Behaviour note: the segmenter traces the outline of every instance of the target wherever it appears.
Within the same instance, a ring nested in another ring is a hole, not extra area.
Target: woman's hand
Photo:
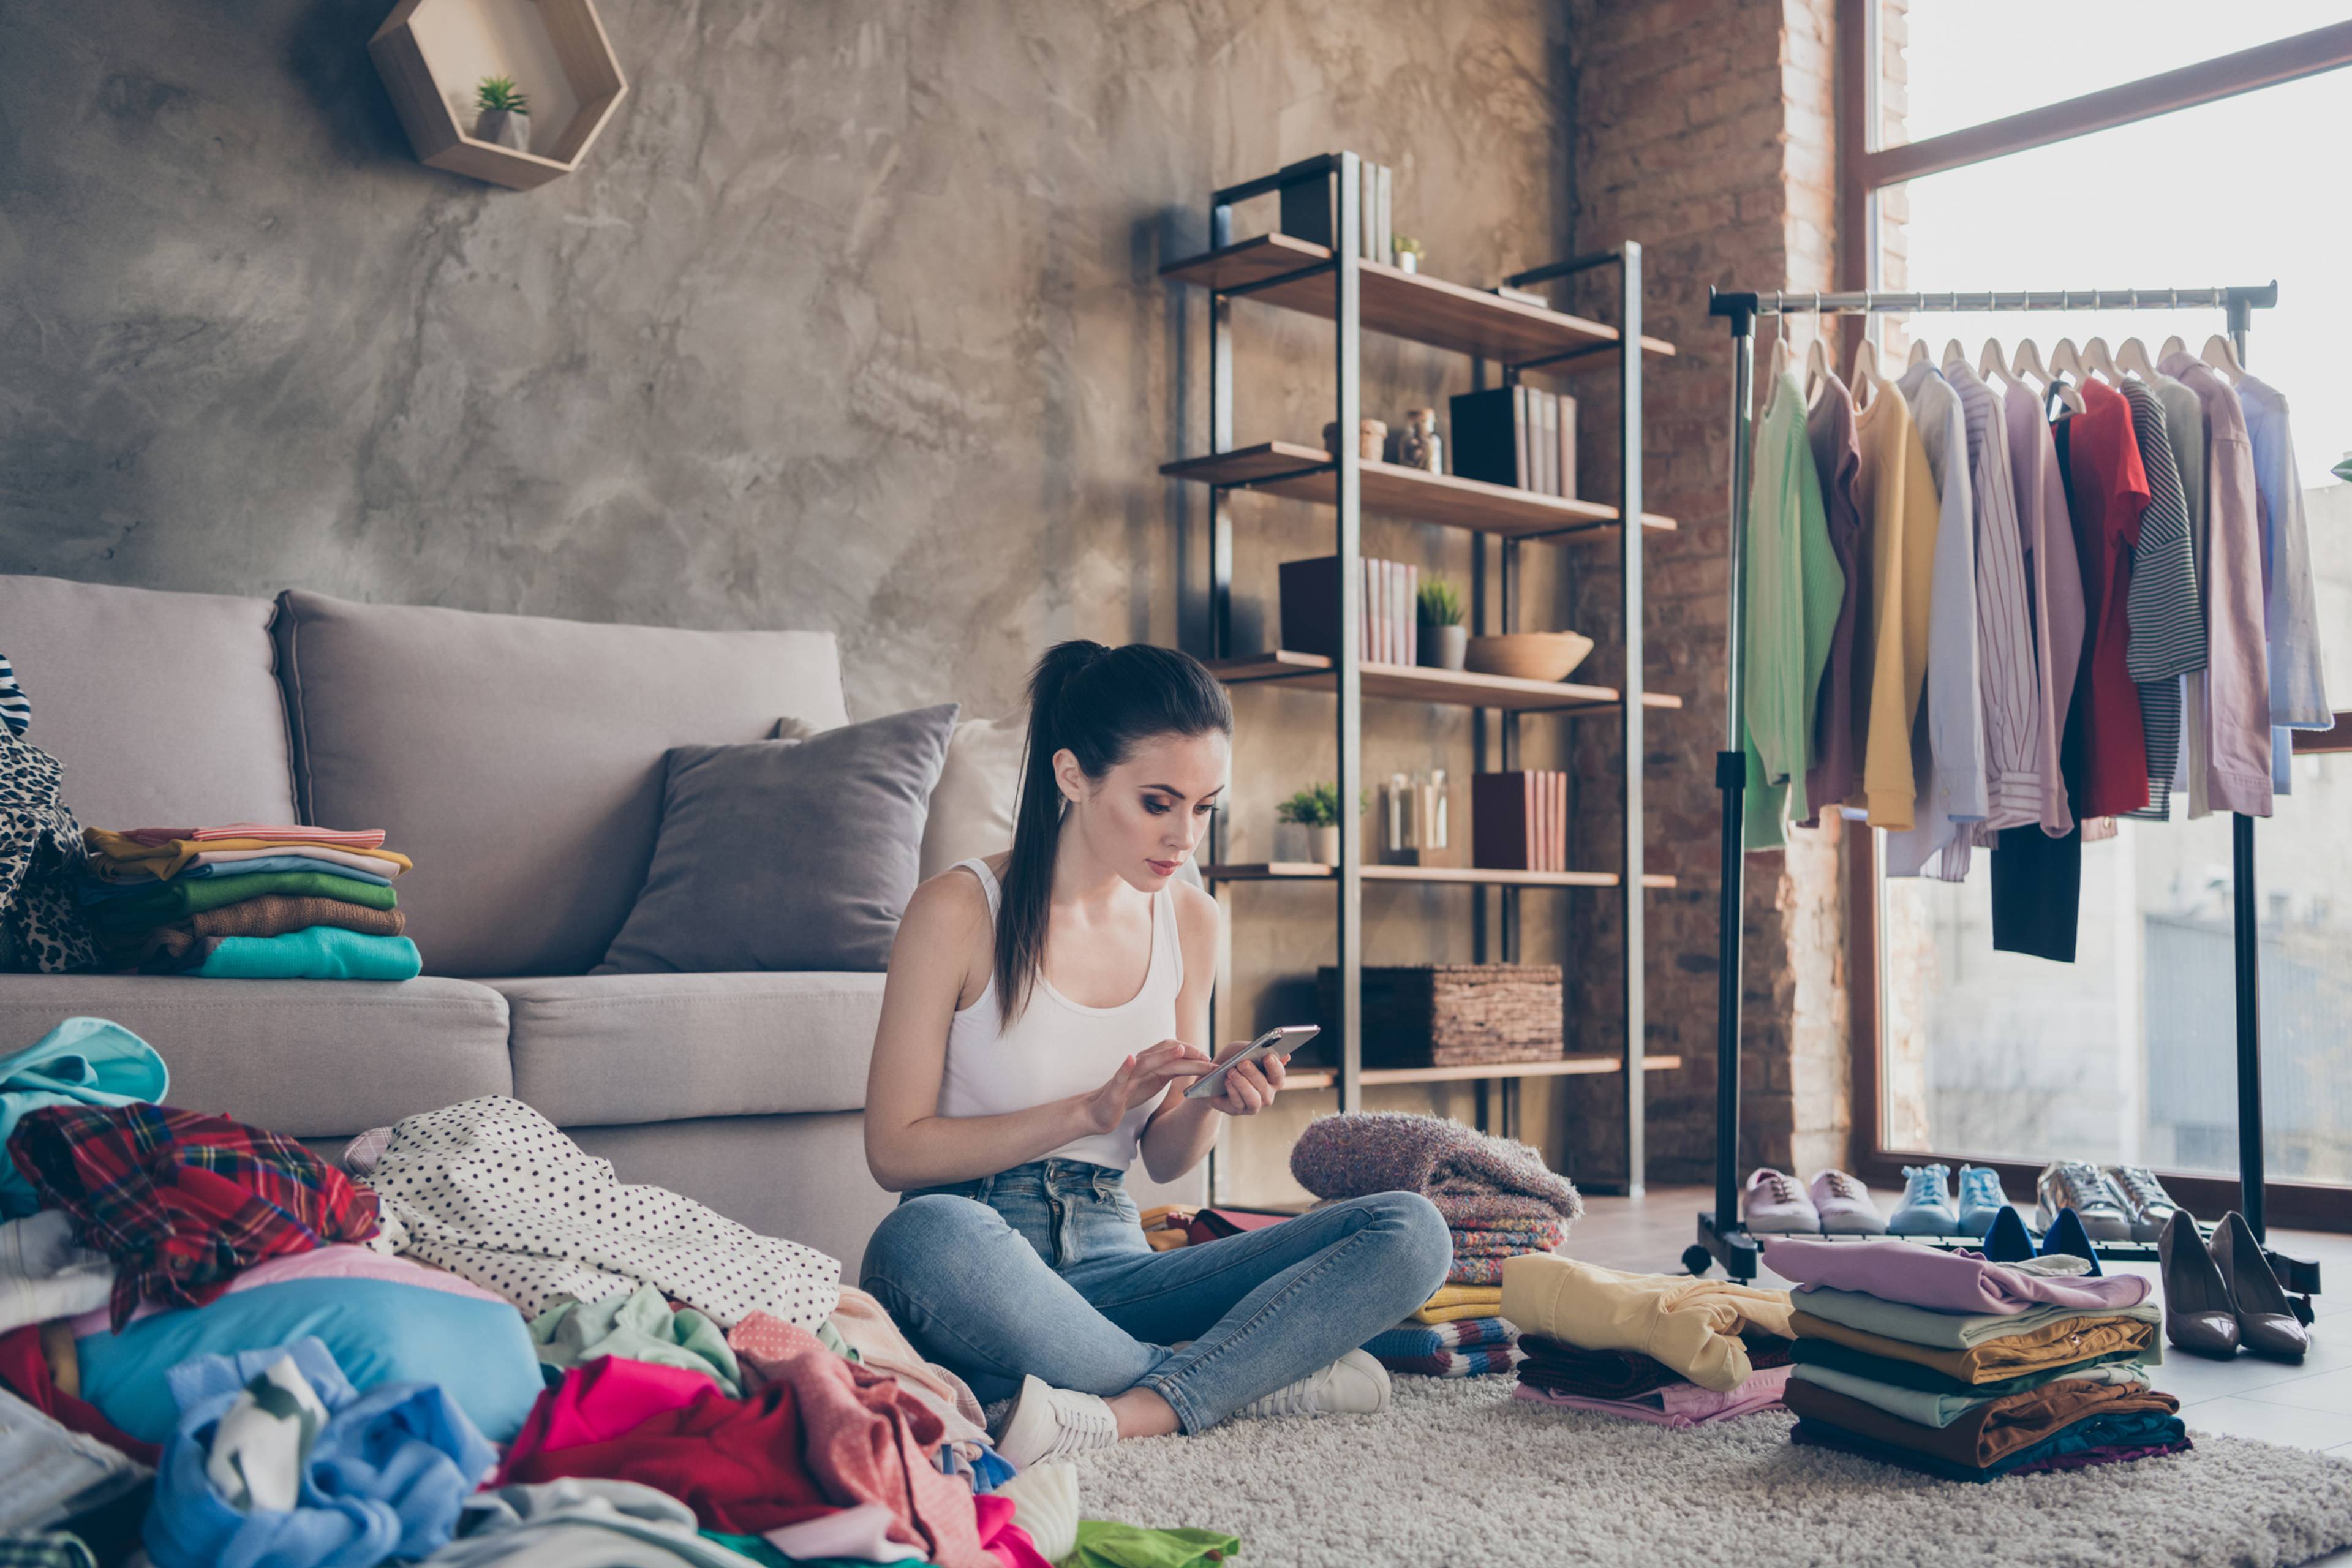
[[[1226,1074],[1217,1093],[1203,1100],[1211,1108],[1233,1116],[1252,1115],[1272,1103],[1286,1075],[1282,1058],[1271,1055],[1235,1068]],[[1251,1042],[1232,1042],[1214,1060],[1219,1063],[1246,1049]]]
[[[1160,1093],[1172,1082],[1198,1079],[1210,1066],[1206,1054],[1182,1041],[1165,1039],[1141,1052],[1129,1056],[1108,1081],[1081,1102],[1087,1124],[1095,1133],[1112,1132],[1129,1110]]]

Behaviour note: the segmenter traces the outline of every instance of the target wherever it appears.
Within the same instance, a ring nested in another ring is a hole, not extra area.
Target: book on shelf
[[[1534,389],[1518,384],[1454,396],[1450,400],[1454,473],[1459,477],[1529,490],[1540,488],[1534,431],[1540,416],[1532,406]]]
[[[1537,437],[1541,478],[1537,488],[1544,493],[1558,495],[1559,491],[1557,469],[1558,455],[1559,399],[1554,394],[1538,389],[1535,394],[1540,409],[1540,427]]]
[[[1392,171],[1388,165],[1376,165],[1375,243],[1372,258],[1383,265],[1393,265]]]
[[[1332,195],[1334,183],[1328,174],[1322,171],[1293,177],[1293,172],[1301,166],[1294,163],[1280,171],[1278,232],[1313,245],[1337,249]]]
[[[1359,557],[1356,629],[1359,659],[1365,663],[1411,666],[1418,661],[1417,605],[1418,566],[1371,557]],[[1278,566],[1278,646],[1286,650],[1338,658],[1339,617],[1338,557],[1334,555],[1284,562]]]
[[[1577,494],[1577,399],[1571,395],[1557,394],[1558,415],[1558,438],[1556,453],[1557,479],[1552,493],[1572,500]]]
[[[1471,812],[1472,865],[1482,868],[1557,872],[1567,871],[1567,774],[1559,770],[1515,770],[1472,774]]]

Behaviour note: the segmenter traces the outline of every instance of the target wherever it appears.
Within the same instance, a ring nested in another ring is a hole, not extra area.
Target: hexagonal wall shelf
[[[628,88],[592,0],[401,0],[368,45],[416,154],[425,164],[517,189],[532,188],[574,170]],[[475,91],[484,77],[511,77],[532,104],[530,151],[510,149],[473,136]]]

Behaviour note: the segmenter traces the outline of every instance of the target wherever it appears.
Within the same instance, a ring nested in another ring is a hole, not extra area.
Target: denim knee
[[[860,1267],[860,1288],[878,1296],[884,1293],[876,1287],[905,1286],[918,1279],[939,1278],[950,1268],[967,1243],[992,1230],[1005,1228],[1003,1218],[992,1208],[976,1200],[953,1194],[927,1194],[908,1199],[885,1216],[867,1241]]]
[[[1398,1190],[1374,1194],[1357,1200],[1371,1215],[1371,1227],[1388,1239],[1381,1265],[1383,1274],[1398,1280],[1401,1295],[1410,1295],[1409,1306],[1417,1306],[1443,1285],[1454,1264],[1453,1235],[1444,1218],[1429,1198],[1420,1193]]]

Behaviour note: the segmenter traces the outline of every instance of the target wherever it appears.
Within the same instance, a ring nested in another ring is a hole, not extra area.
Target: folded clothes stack
[[[392,881],[412,866],[406,857],[383,847],[382,830],[336,830],[301,826],[241,823],[206,827],[83,831],[90,859],[80,892],[83,912],[113,969],[210,977],[403,980],[418,974],[422,963],[396,905]]]
[[[1515,1259],[1503,1269],[1504,1315],[1522,1330],[1515,1397],[1682,1429],[1779,1406],[1790,1374],[1790,1293],[1692,1277],[1629,1274],[1551,1255]]]
[[[1522,1360],[1517,1327],[1501,1316],[1480,1316],[1430,1324],[1412,1318],[1375,1336],[1362,1347],[1391,1371],[1432,1376],[1462,1377],[1507,1373]]]
[[[1394,1112],[1357,1112],[1321,1118],[1310,1123],[1294,1145],[1289,1163],[1295,1179],[1326,1204],[1382,1191],[1412,1191],[1425,1195],[1445,1219],[1454,1237],[1454,1260],[1446,1280],[1449,1286],[1491,1289],[1499,1284],[1505,1261],[1516,1256],[1549,1252],[1565,1238],[1569,1225],[1582,1214],[1581,1200],[1570,1181],[1547,1167],[1540,1151],[1520,1142],[1493,1137],[1440,1117]]]
[[[1799,1284],[1791,1322],[1797,1337],[1786,1403],[1800,1416],[1792,1438],[1950,1479],[1980,1481],[2023,1471],[2084,1468],[2181,1451],[2189,1447],[2174,1398],[2150,1389],[2146,1368],[2160,1361],[2159,1316],[2147,1280],[2135,1276],[2086,1277],[2084,1260],[2061,1255],[2007,1265],[1897,1241],[1839,1243],[1774,1239],[1766,1243],[1766,1263]]]

